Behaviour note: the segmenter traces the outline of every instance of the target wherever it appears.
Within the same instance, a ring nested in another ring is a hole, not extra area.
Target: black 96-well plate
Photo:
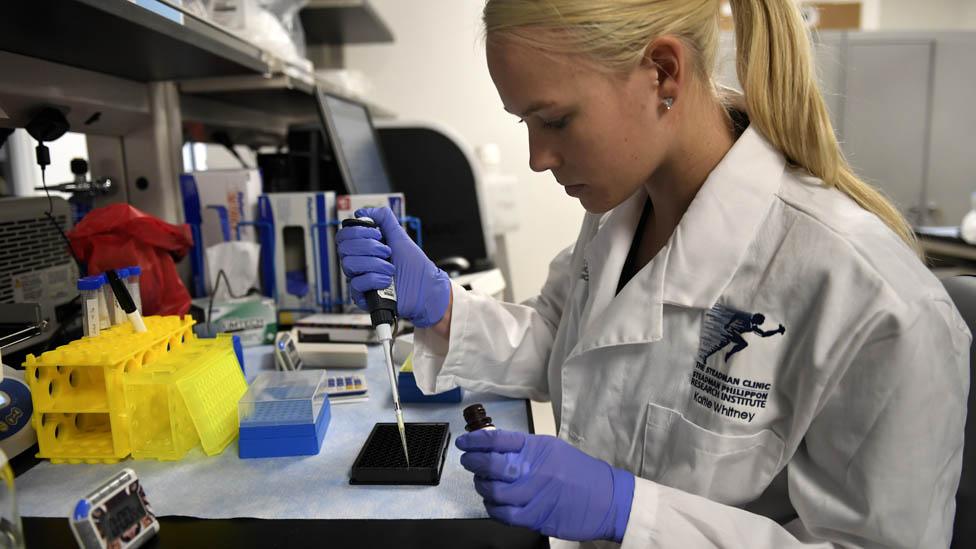
[[[353,465],[350,477],[350,484],[413,485],[438,485],[446,456],[450,436],[449,423],[406,423],[405,428],[410,461],[409,468],[404,457],[397,423],[377,423],[364,444]]]

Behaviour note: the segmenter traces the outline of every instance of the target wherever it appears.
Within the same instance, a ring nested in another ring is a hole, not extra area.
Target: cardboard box
[[[258,170],[218,170],[186,173],[179,176],[186,222],[190,224],[194,239],[194,249],[191,253],[191,264],[193,279],[193,295],[199,297],[207,295],[209,286],[206,272],[205,249],[219,243],[237,239],[238,224],[243,221],[254,222],[257,218],[257,202],[262,190],[262,182]],[[257,241],[254,226],[240,227],[240,240]]]
[[[244,298],[213,302],[211,323],[209,332],[206,321],[196,324],[194,330],[200,337],[211,337],[218,333],[228,333],[240,337],[243,346],[252,346],[273,344],[277,330],[277,313],[274,299],[262,296],[249,296]],[[210,298],[200,298],[192,301],[194,305],[201,308],[206,315]]]

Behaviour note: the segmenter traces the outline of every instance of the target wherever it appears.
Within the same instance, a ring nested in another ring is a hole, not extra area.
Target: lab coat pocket
[[[679,412],[651,403],[648,407],[641,471],[641,476],[665,485],[730,505],[742,505],[758,498],[778,472],[784,449],[784,442],[771,430],[763,429],[753,434],[732,436],[715,433],[690,421]]]

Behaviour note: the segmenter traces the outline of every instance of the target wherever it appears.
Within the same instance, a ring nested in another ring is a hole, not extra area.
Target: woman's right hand
[[[410,321],[417,327],[424,328],[435,325],[445,316],[451,300],[451,285],[447,274],[436,266],[408,236],[391,210],[385,207],[360,209],[356,213],[356,217],[370,217],[380,228],[348,227],[339,230],[336,239],[342,269],[350,281],[352,297],[361,309],[367,310],[363,292],[384,289],[395,281],[398,315]]]

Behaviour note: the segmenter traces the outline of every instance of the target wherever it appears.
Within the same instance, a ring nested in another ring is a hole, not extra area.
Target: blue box
[[[401,402],[414,403],[461,403],[463,396],[463,392],[460,387],[441,393],[430,395],[426,395],[419,389],[413,371],[401,371],[398,374],[398,390]]]
[[[239,441],[239,457],[244,459],[306,455],[316,455],[320,451],[331,417],[330,403],[326,391],[326,372],[321,371],[281,372],[263,372],[253,383],[239,403],[240,432]]]

